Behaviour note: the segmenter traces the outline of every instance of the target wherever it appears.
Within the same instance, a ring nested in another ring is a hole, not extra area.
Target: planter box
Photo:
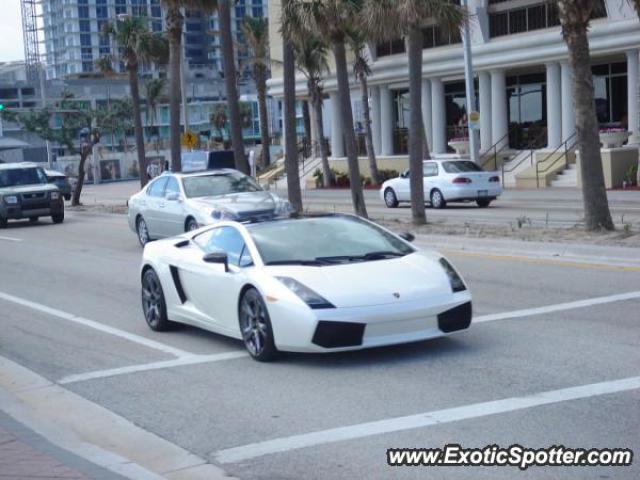
[[[465,155],[469,154],[469,142],[468,140],[466,141],[450,141],[449,140],[448,145],[455,150],[458,155]]]
[[[634,146],[627,146],[619,148],[601,150],[601,155],[606,189],[621,188],[626,174],[631,166],[638,164],[639,154],[638,148]],[[577,179],[578,187],[581,187],[581,177],[580,173],[581,163],[579,153],[576,161],[578,172]]]
[[[603,148],[617,148],[622,147],[623,143],[627,141],[630,135],[630,132],[624,131],[618,132],[602,132],[599,134],[600,142]]]

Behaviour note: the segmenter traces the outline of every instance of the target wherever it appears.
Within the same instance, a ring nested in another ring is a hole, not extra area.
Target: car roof
[[[55,176],[66,177],[66,174],[63,173],[58,171],[53,170],[45,169],[45,174],[48,176]]]
[[[20,168],[35,168],[39,167],[42,168],[42,165],[32,162],[15,162],[13,163],[4,163],[0,164],[0,170],[6,170]]]

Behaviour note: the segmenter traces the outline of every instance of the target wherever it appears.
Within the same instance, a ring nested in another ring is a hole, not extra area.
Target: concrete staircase
[[[311,157],[299,164],[300,185],[302,190],[307,189],[307,181],[312,178],[313,174],[317,168],[321,168],[321,157],[315,158]],[[286,189],[287,185],[287,175],[283,171],[281,175],[269,182],[270,188],[277,189]]]
[[[504,174],[503,185],[508,188],[516,187],[516,176],[518,173],[531,166],[530,161],[531,150],[521,150],[507,162],[504,165]]]
[[[557,174],[556,178],[551,182],[551,187],[569,188],[573,187],[573,188],[577,187],[577,167],[575,163],[574,164],[570,164],[568,168],[561,172]]]

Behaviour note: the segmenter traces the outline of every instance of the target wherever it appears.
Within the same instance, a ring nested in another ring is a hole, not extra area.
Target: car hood
[[[32,185],[23,185],[10,187],[6,187],[0,188],[0,194],[5,195],[17,194],[42,192],[57,191],[58,189],[55,185],[47,184],[34,184]]]
[[[437,260],[439,256],[429,253],[417,252],[404,257],[323,267],[289,266],[268,267],[274,276],[289,276],[315,291],[338,308],[380,305],[413,301],[453,293],[446,273]]]
[[[217,196],[201,197],[189,199],[190,203],[199,209],[216,208],[226,210],[234,214],[242,214],[248,212],[254,212],[273,211],[277,205],[277,200],[268,192],[260,191],[258,192],[244,192]]]

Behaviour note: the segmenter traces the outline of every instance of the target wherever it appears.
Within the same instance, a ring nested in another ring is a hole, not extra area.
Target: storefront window
[[[627,65],[625,61],[620,63],[597,65],[592,67],[596,113],[600,126],[627,128],[628,124],[627,111]]]
[[[547,144],[547,136],[546,127],[547,123],[546,100],[546,86],[544,74],[530,74],[528,75],[512,76],[507,78],[508,119],[509,123],[509,145],[513,148],[521,149],[532,148],[540,148]]]

